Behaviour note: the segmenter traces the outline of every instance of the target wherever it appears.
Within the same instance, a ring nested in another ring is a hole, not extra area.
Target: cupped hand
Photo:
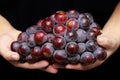
[[[53,68],[51,65],[50,66],[48,62],[43,60],[35,63],[34,64],[30,64],[26,62],[27,63],[22,63],[18,62],[18,61],[20,57],[18,53],[11,51],[10,46],[13,41],[17,40],[17,36],[22,32],[17,30],[12,30],[10,31],[5,33],[0,36],[0,54],[2,57],[13,65],[20,68],[31,69],[38,69],[51,73],[57,73],[57,69]]]
[[[105,60],[109,58],[118,48],[119,46],[119,42],[115,36],[109,33],[105,33],[103,32],[102,34],[97,37],[97,41],[100,46],[104,47],[106,52],[107,52],[107,58],[104,60],[98,60],[94,63],[89,65],[75,64],[77,65],[70,64],[66,65],[66,69],[70,69],[81,70],[89,70],[98,66],[102,65],[103,62],[105,62]]]

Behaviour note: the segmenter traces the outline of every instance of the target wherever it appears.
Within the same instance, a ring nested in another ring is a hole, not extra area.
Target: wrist
[[[2,16],[0,14],[0,35],[1,35],[10,31],[14,29],[10,23]]]

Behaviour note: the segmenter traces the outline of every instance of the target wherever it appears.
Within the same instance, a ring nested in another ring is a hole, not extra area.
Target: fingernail
[[[71,69],[71,66],[69,65],[66,66],[67,69]]]
[[[103,42],[105,38],[101,36],[100,37],[99,35],[98,40],[101,44]]]

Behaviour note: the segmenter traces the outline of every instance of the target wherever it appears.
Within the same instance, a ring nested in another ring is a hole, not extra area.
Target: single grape
[[[31,49],[26,42],[22,42],[19,47],[19,51],[18,49],[19,54],[26,56],[30,54],[31,53]]]
[[[49,42],[45,43],[46,44],[42,45],[41,52],[43,56],[43,57],[48,58],[49,58],[53,55],[54,51],[54,48],[52,43],[47,43]]]
[[[67,58],[67,52],[66,54],[65,50],[55,50],[53,56],[54,61],[58,63],[60,63],[60,64],[65,62]]]
[[[86,31],[82,29],[79,29],[76,31],[78,36],[77,37],[77,42],[85,42],[87,37],[86,38],[87,34]]]
[[[94,55],[90,52],[84,52],[81,56],[80,60],[82,64],[83,63],[85,65],[91,64],[95,62],[96,59],[95,59]]]
[[[41,48],[38,46],[36,46],[31,49],[31,53],[32,57],[37,58],[41,58],[43,56],[41,52]]]
[[[86,47],[85,43],[78,43],[79,48],[78,53],[81,54],[86,51]]]
[[[18,52],[20,44],[20,42],[18,41],[13,41],[11,44],[11,50],[15,52]]]
[[[78,18],[80,27],[81,28],[85,30],[88,30],[91,23],[91,21],[85,16],[87,15],[81,14],[79,16],[79,20]]]
[[[47,33],[43,30],[39,30],[41,31],[36,32],[34,38],[35,42],[37,43],[35,44],[41,45],[43,43],[47,41]]]
[[[65,25],[61,24],[56,24],[58,25],[55,25],[53,29],[53,33],[57,36],[63,36],[66,32],[67,29],[66,29]]]
[[[78,54],[79,47],[77,43],[75,42],[70,42],[66,44],[65,51],[69,54],[67,55],[73,56],[77,54]]]
[[[69,64],[78,64],[80,61],[80,55],[78,54],[74,56],[69,56],[67,59]]]
[[[60,49],[64,48],[66,44],[66,39],[65,41],[64,37],[60,36],[55,36],[55,37],[52,44],[54,45],[52,46],[56,49]]]
[[[96,39],[97,36],[95,32],[93,31],[87,31],[87,38],[88,40],[92,40]]]
[[[84,13],[87,18],[88,18],[91,23],[95,22],[94,21],[93,17],[91,13]]]
[[[101,34],[101,31],[99,30],[101,30],[99,25],[97,23],[93,22],[90,26],[89,32],[90,31],[92,31],[97,35]]]
[[[54,23],[50,17],[48,17],[44,19],[41,23],[41,25],[44,31],[45,30],[47,32],[52,32],[53,27]]]
[[[58,23],[65,23],[68,18],[68,17],[65,11],[57,11],[54,16],[55,21]]]
[[[29,34],[27,41],[29,47],[33,47],[36,46],[35,39],[34,38],[34,34]]]
[[[78,35],[76,31],[75,30],[71,30],[70,32],[68,29],[64,36],[67,42],[71,42],[72,40],[72,42],[77,41]]]
[[[92,51],[96,50],[97,46],[96,42],[93,40],[88,40],[86,43],[86,48],[88,51]]]
[[[105,50],[101,47],[97,47],[97,48],[93,53],[96,58],[96,59],[100,60],[104,60],[107,56],[107,54]]]
[[[78,18],[79,16],[79,12],[75,10],[71,10],[67,11],[67,14],[69,18]]]
[[[74,18],[69,18],[71,19],[67,20],[66,25],[67,29],[70,30],[77,30],[79,28],[79,24],[78,20]]]
[[[17,41],[22,42],[26,42],[28,38],[28,34],[26,32],[22,32],[18,35],[17,40]]]
[[[33,25],[31,26],[26,29],[26,32],[29,36],[29,34],[33,34],[37,32],[39,29],[38,25]]]
[[[25,60],[27,60],[25,61],[31,64],[38,62],[39,59],[32,56],[32,54],[28,54],[30,55],[26,56]]]

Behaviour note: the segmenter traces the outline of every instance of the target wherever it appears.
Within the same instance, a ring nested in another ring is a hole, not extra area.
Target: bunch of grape
[[[31,64],[37,62],[41,60],[48,60],[50,64],[55,64],[53,63],[62,64],[77,64],[79,63],[87,65],[90,64],[94,63],[97,60],[103,60],[106,58],[107,54],[104,49],[104,48],[97,44],[96,37],[101,34],[100,27],[94,20],[92,15],[89,13],[79,13],[78,11],[74,10],[70,10],[68,11],[57,11],[52,15],[44,19],[40,19],[36,24],[29,27],[23,32],[20,33],[16,41],[13,41],[11,44],[11,50],[16,52],[19,53],[20,57],[20,60],[18,60],[22,63],[27,62]]]

